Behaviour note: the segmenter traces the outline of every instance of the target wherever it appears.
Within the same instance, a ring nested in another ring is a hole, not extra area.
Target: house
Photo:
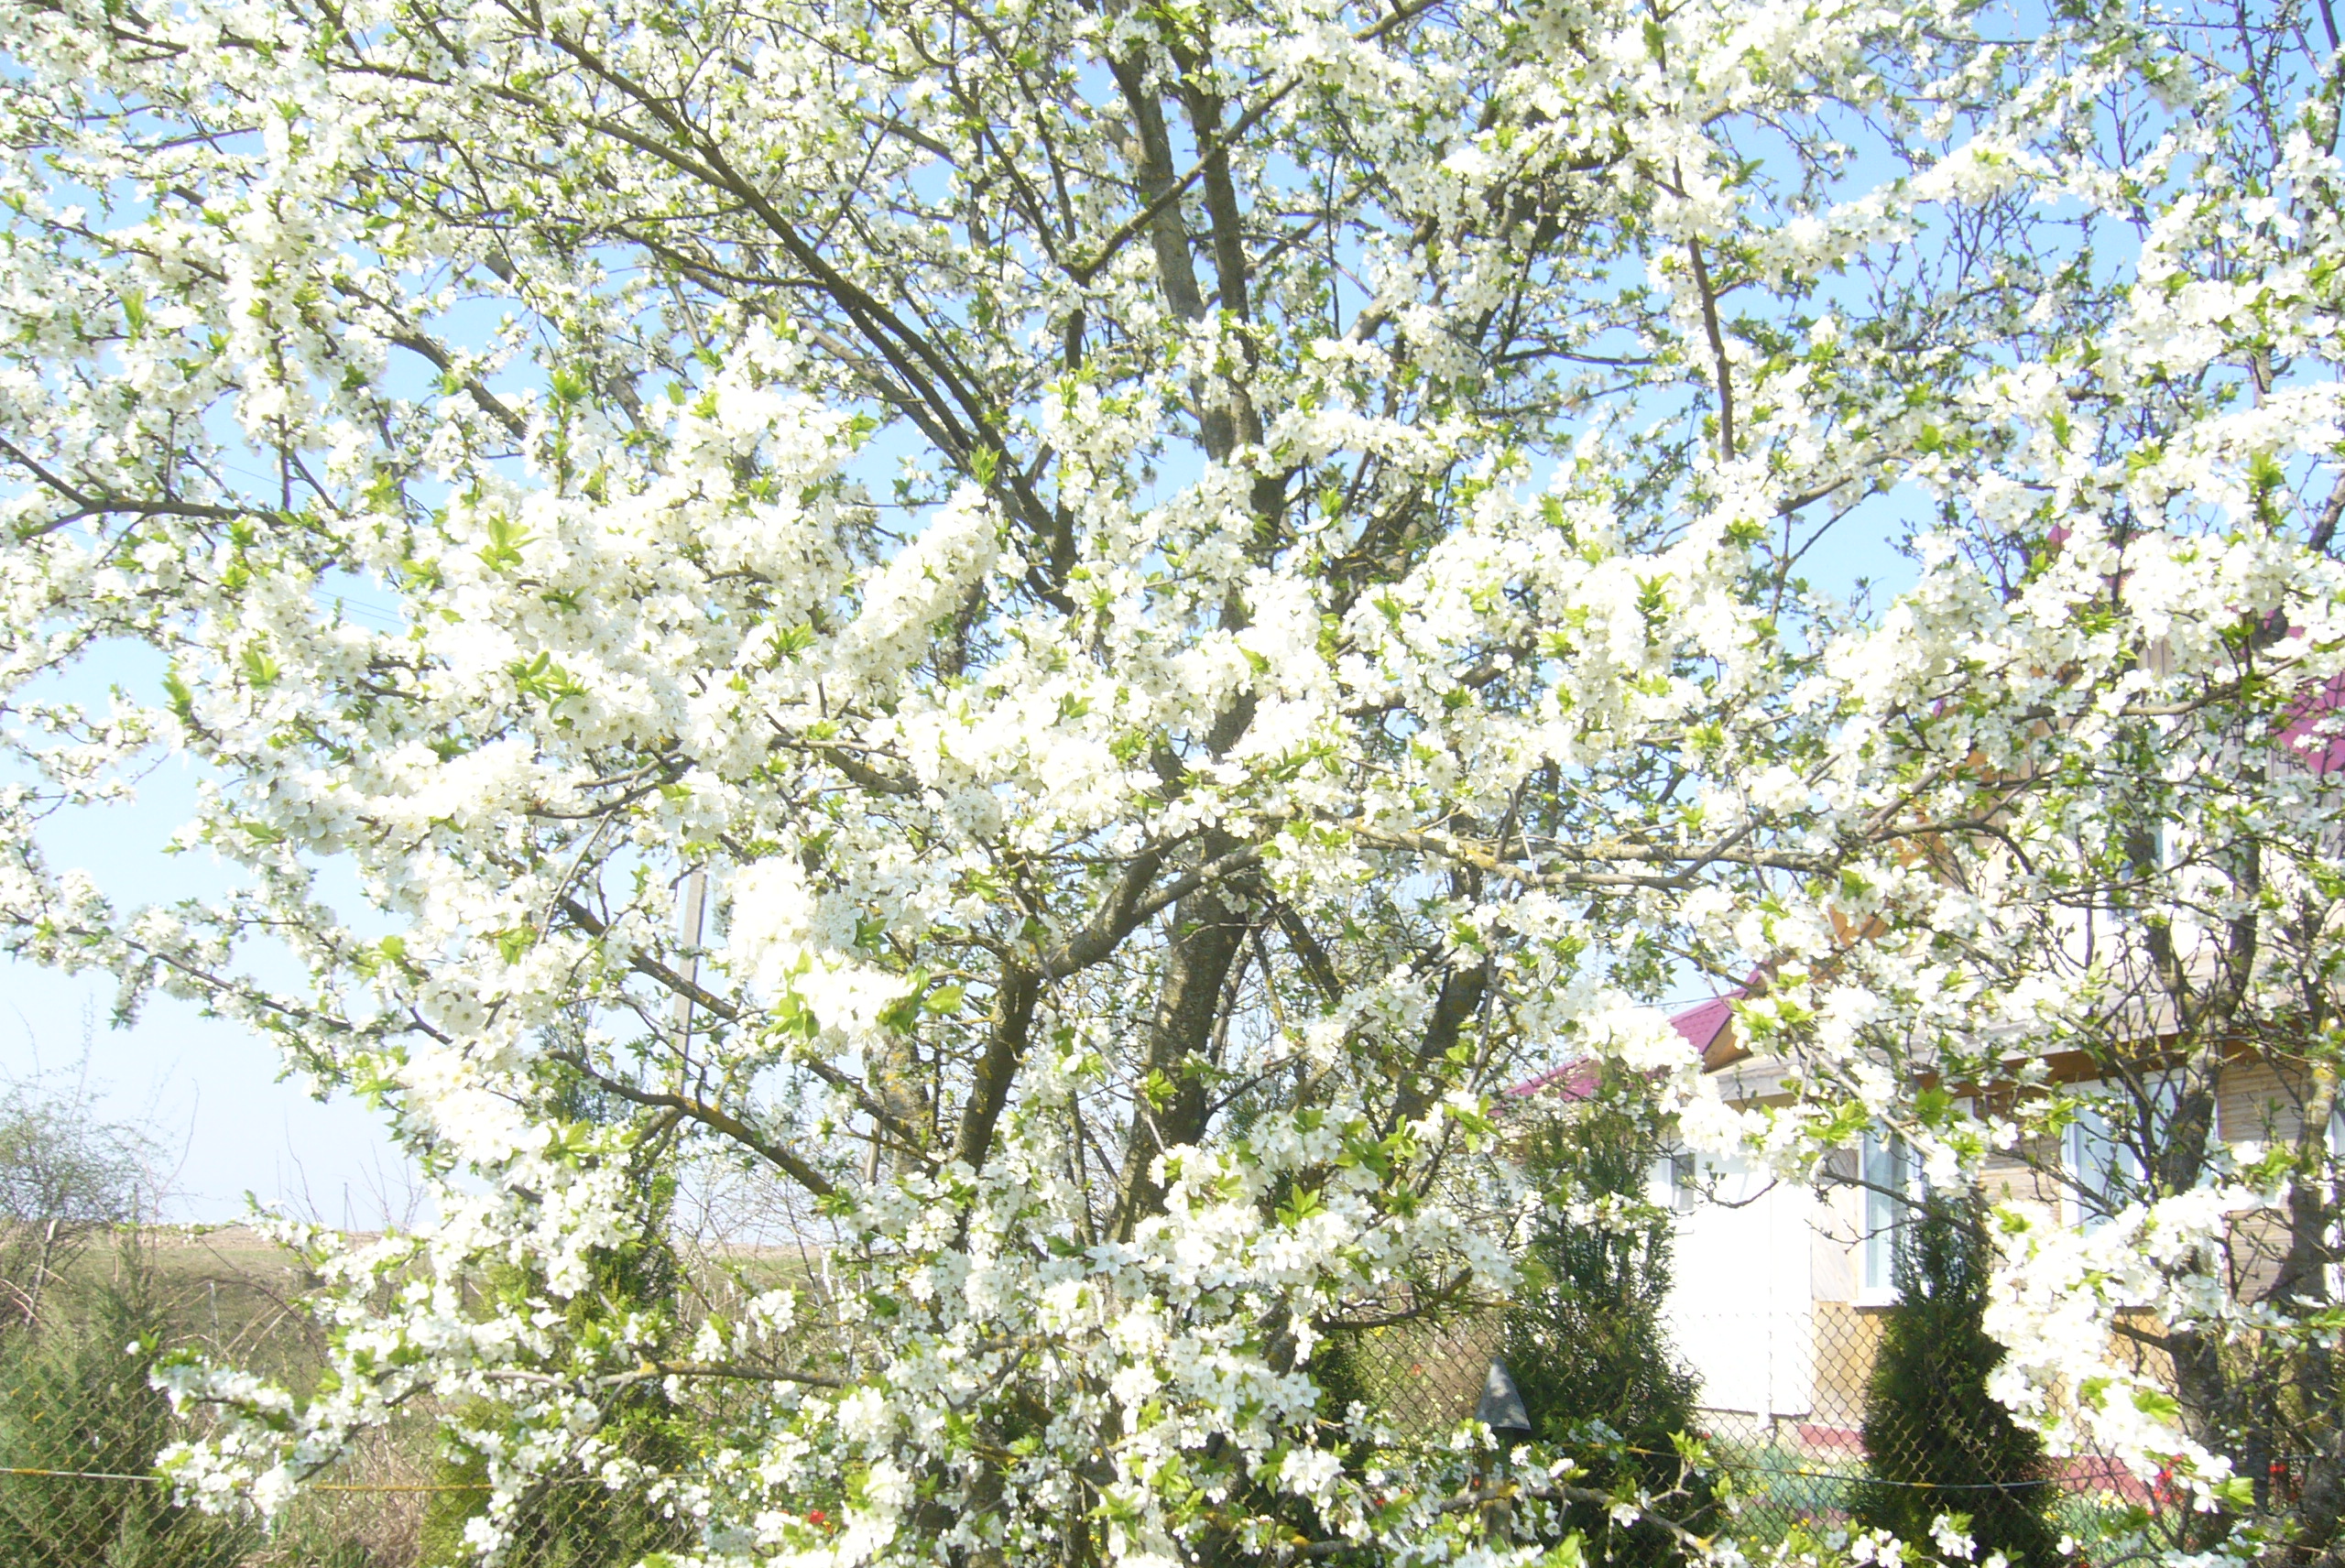
[[[1886,1312],[1897,1301],[1892,1261],[1903,1205],[1896,1195],[1915,1175],[1895,1144],[1868,1137],[1832,1180],[1813,1187],[1776,1180],[1739,1159],[1718,1163],[1673,1156],[1652,1172],[1653,1196],[1676,1214],[1672,1284],[1663,1316],[1675,1351],[1696,1377],[1706,1432],[1779,1475],[1772,1490],[1812,1504],[1830,1508],[1834,1478],[1861,1466],[1864,1398]],[[1470,1413],[1501,1336],[1495,1315],[1370,1330],[1358,1345],[1375,1399],[1403,1428],[1435,1431]],[[2108,1188],[2110,1171],[2127,1159],[2094,1116],[2072,1125],[2057,1149],[2044,1148],[1991,1158],[1986,1175],[2006,1198],[2044,1205],[2071,1223],[2091,1223],[2076,1192]],[[1756,1057],[1738,1040],[1729,996],[1678,1012],[1671,1020],[1730,1105],[1788,1101],[1783,1063]],[[2299,1124],[2281,1073],[2267,1061],[2243,1051],[2222,1071],[2215,1134],[2227,1141],[2294,1138]],[[1513,1086],[1508,1095],[1528,1108],[1543,1100],[1578,1100],[1595,1087],[1596,1064],[1578,1060]],[[2072,1484],[2140,1495],[2139,1483],[2114,1463],[2080,1458],[2067,1466]],[[2081,1053],[2051,1062],[2055,1080],[2088,1083],[2092,1066]],[[2345,1116],[2329,1125],[2330,1149],[2345,1153]]]
[[[1700,1402],[1722,1437],[1821,1455],[1859,1454],[1865,1389],[1885,1312],[1897,1300],[1892,1264],[1896,1230],[1905,1206],[1895,1194],[1919,1176],[1898,1145],[1868,1136],[1838,1181],[1812,1188],[1774,1180],[1739,1160],[1714,1165],[1674,1158],[1654,1173],[1655,1195],[1677,1213],[1673,1282],[1664,1318],[1677,1350],[1701,1381]],[[2113,1171],[2132,1158],[2116,1146],[2105,1123],[2089,1113],[2068,1128],[2058,1148],[2024,1149],[1991,1157],[1985,1177],[2004,1201],[2043,1205],[2071,1224],[2094,1224],[2099,1217],[2078,1195],[2109,1190]],[[1677,1013],[1673,1020],[1730,1105],[1787,1102],[1784,1063],[1757,1058],[1738,1041],[1729,997]],[[2295,1138],[2301,1124],[2289,1085],[2271,1061],[2243,1049],[2222,1067],[2218,1082],[2215,1137],[2230,1143]],[[2055,1082],[2092,1083],[2092,1063],[2081,1052],[2049,1062]],[[2327,1129],[2331,1152],[2345,1152],[2345,1110]],[[2153,1076],[2143,1085],[2154,1102],[2161,1083]],[[1536,1094],[1549,1086],[1542,1079],[1523,1087]]]

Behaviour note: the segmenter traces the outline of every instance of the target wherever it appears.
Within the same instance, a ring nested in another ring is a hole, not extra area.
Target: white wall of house
[[[1816,1367],[1814,1312],[1817,1201],[1806,1188],[1775,1181],[1739,1160],[1706,1170],[1678,1217],[1673,1284],[1664,1314],[1676,1351],[1701,1378],[1704,1407],[1767,1418],[1806,1415],[1814,1404]]]
[[[1891,1209],[1846,1181],[1828,1184],[1823,1193],[1770,1179],[1737,1161],[1657,1172],[1660,1197],[1677,1211],[1672,1290],[1663,1314],[1675,1351],[1701,1379],[1701,1406],[1762,1421],[1794,1420],[1807,1435],[1851,1427],[1858,1417],[1869,1354],[1850,1359],[1854,1317],[1890,1304]],[[2219,1095],[2219,1135],[2230,1140],[2293,1140],[2300,1124],[2285,1086],[2268,1063],[2245,1061],[2225,1068]],[[1985,1174],[2000,1200],[2041,1207],[2048,1216],[2076,1217],[2056,1178],[2040,1175],[2014,1153],[1991,1158]],[[2059,1145],[2027,1151],[2034,1160],[2090,1179],[2102,1156],[2089,1124]],[[1754,1099],[1774,1089],[1778,1069],[1746,1062],[1718,1075],[1729,1101]],[[1884,1181],[1881,1149],[1869,1146],[1845,1154],[1841,1174]],[[2345,1112],[2329,1136],[2345,1151]]]

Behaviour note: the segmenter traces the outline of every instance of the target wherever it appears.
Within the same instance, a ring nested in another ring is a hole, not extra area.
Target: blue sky
[[[233,1022],[202,1017],[196,1004],[157,996],[127,1028],[112,1025],[115,985],[104,974],[66,975],[0,956],[0,1072],[14,1078],[76,1072],[86,1044],[90,1079],[107,1119],[145,1125],[165,1152],[166,1218],[203,1223],[231,1222],[248,1212],[247,1196],[333,1224],[370,1230],[414,1213],[414,1183],[375,1114],[345,1099],[320,1102],[297,1080],[282,1080],[277,1048]],[[169,837],[193,812],[196,771],[184,758],[168,758],[143,781],[136,802],[71,811],[50,820],[39,838],[55,866],[84,868],[120,904],[153,903],[215,892],[228,886],[226,873],[208,854],[167,854]],[[122,646],[94,655],[66,682],[43,682],[39,695],[103,703],[108,685],[120,684],[136,699],[159,702],[161,665],[150,650]]]

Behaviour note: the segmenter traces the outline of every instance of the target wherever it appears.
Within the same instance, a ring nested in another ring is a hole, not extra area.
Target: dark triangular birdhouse
[[[1485,1388],[1476,1409],[1476,1419],[1486,1424],[1502,1442],[1521,1441],[1532,1436],[1532,1423],[1521,1394],[1504,1361],[1494,1357],[1489,1365]]]

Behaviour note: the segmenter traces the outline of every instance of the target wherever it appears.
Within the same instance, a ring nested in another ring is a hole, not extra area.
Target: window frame
[[[1858,1192],[1860,1214],[1855,1306],[1883,1307],[1897,1305],[1903,1299],[1895,1280],[1895,1245],[1909,1219],[1923,1181],[1919,1158],[1903,1138],[1869,1126],[1859,1146]]]
[[[1656,1158],[1650,1178],[1652,1201],[1674,1215],[1693,1214],[1697,1205],[1701,1182],[1701,1157],[1682,1146],[1671,1145]]]
[[[2334,1101],[2325,1133],[2326,1148],[2329,1158],[2331,1192],[2344,1177],[2339,1172],[2340,1162],[2345,1162],[2345,1096]],[[2345,1260],[2327,1264],[2323,1270],[2328,1300],[2332,1304],[2345,1300]],[[2328,1242],[2332,1249],[2345,1248],[2345,1216],[2333,1216]]]
[[[2064,1179],[2060,1205],[2062,1223],[2089,1236],[2107,1226],[2120,1207],[2110,1197],[2120,1180],[2137,1185],[2145,1181],[2148,1174],[2135,1149],[2117,1140],[2099,1103],[2087,1103],[2062,1132],[2061,1158]],[[2173,1070],[2143,1075],[2151,1105],[2157,1114],[2171,1115],[2179,1094],[2180,1074]],[[2100,1200],[2100,1213],[2088,1206],[2084,1195],[2089,1187]],[[2127,1093],[2122,1083],[2095,1080],[2116,1094]],[[2097,1168],[2098,1181],[2088,1183],[2089,1163]]]

